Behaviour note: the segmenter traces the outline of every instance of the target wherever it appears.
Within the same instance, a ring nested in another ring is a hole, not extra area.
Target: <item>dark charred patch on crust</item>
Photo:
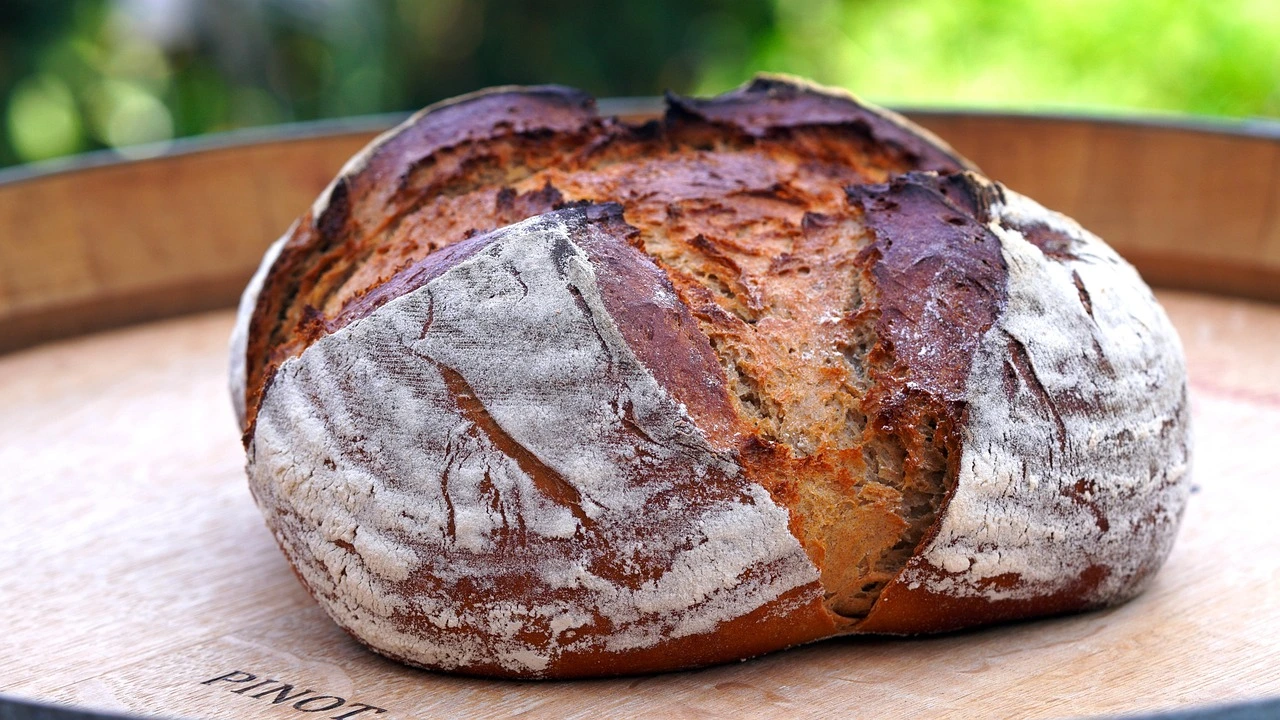
[[[327,205],[319,217],[313,218],[315,230],[321,238],[335,239],[342,237],[347,219],[351,215],[352,203],[350,179],[345,177],[337,178],[329,192]]]
[[[971,218],[980,224],[985,225],[992,221],[991,208],[1005,201],[1003,188],[993,183],[977,181],[974,175],[966,173],[937,176],[931,183],[936,183],[936,189],[952,204],[961,209]],[[958,222],[956,218],[947,218],[946,221],[954,225],[963,225],[962,219]]]
[[[496,196],[494,213],[500,225],[508,225],[526,218],[546,213],[563,204],[564,199],[560,192],[548,181],[540,189],[521,194],[510,187],[503,187]]]
[[[583,210],[585,223],[598,232],[624,241],[633,246],[638,235],[638,230],[626,222],[623,205],[615,202],[594,202],[583,200],[566,206]],[[599,237],[595,233],[586,232],[584,238],[592,238]]]

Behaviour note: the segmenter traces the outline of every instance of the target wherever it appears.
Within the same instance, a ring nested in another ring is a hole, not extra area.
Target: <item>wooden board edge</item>
[[[147,288],[137,292],[96,297],[14,313],[0,318],[0,354],[10,353],[46,343],[135,324],[208,311],[234,308],[249,278],[249,273],[231,276],[198,278],[174,284]],[[1170,256],[1157,253],[1126,252],[1124,256],[1153,288],[1191,291],[1280,304],[1280,270],[1238,263],[1208,260],[1203,258]]]
[[[248,280],[248,274],[229,277],[191,279],[180,283],[148,288],[137,292],[96,297],[63,304],[45,306],[0,317],[0,355],[22,350],[42,344],[136,324],[213,310],[228,309],[235,306]]]

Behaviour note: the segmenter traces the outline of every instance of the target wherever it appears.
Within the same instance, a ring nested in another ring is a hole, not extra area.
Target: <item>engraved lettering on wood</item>
[[[264,700],[273,705],[285,705],[299,712],[314,713],[341,710],[338,714],[327,716],[332,720],[345,720],[370,711],[375,715],[386,713],[386,709],[364,703],[350,701],[337,695],[318,695],[311,689],[296,690],[293,684],[270,678],[260,680],[258,675],[240,670],[233,670],[222,675],[202,681],[200,685],[223,687],[232,693],[256,700]],[[222,683],[230,687],[216,685]]]

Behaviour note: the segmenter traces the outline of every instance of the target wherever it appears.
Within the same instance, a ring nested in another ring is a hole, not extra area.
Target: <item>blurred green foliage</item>
[[[127,156],[155,152],[172,138],[280,122],[413,109],[439,99],[493,84],[555,82],[578,86],[600,96],[652,95],[668,89],[714,93],[738,84],[758,69],[791,72],[849,88],[870,99],[897,104],[1107,110],[1137,109],[1242,116],[1280,116],[1280,1],[1256,0],[657,0],[617,4],[560,0],[0,0],[0,166],[100,148],[115,148]]]
[[[805,75],[820,82],[845,86],[862,95],[887,104],[973,106],[1043,110],[1164,111],[1242,117],[1280,116],[1280,3],[1275,0],[812,0],[804,2],[778,2],[775,21],[745,60],[721,59],[704,68],[697,89],[706,93],[734,85],[750,70],[765,68]]]

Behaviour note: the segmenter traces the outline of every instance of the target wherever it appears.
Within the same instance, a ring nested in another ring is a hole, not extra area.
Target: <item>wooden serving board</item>
[[[0,346],[15,349],[0,362],[0,694],[69,706],[173,717],[238,718],[632,717],[854,716],[1053,717],[1162,710],[1280,695],[1280,451],[1280,187],[1280,143],[1274,138],[1082,121],[935,116],[953,124],[952,141],[1000,179],[1086,221],[1139,260],[1148,276],[1185,289],[1158,292],[1182,336],[1189,359],[1196,440],[1193,493],[1173,555],[1144,596],[1114,610],[932,638],[836,640],[703,671],[582,682],[522,683],[451,677],[403,667],[367,652],[330,623],[298,584],[265,528],[245,485],[241,450],[224,382],[231,310],[211,310],[93,334],[84,331],[228,304],[265,248],[368,135],[364,132],[211,149],[143,162],[23,179],[0,185]],[[1116,147],[1119,137],[1154,138],[1148,149]],[[1136,176],[1143,186],[1104,194]],[[1162,203],[1178,223],[1154,211]]]

